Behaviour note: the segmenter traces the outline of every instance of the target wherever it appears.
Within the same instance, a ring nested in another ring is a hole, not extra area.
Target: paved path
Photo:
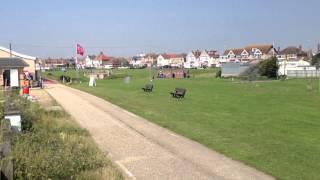
[[[94,139],[102,150],[109,153],[110,158],[123,170],[128,178],[133,179],[181,179],[185,180],[190,179],[240,179],[247,180],[254,179],[261,180],[273,178],[243,164],[239,162],[232,160],[197,143],[147,121],[104,100],[81,91],[57,84],[51,84],[46,90],[67,112],[71,114],[78,123],[89,131]]]

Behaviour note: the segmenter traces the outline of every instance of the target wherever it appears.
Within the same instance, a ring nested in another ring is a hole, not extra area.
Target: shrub
[[[12,154],[15,161],[15,173],[16,179],[77,179],[79,175],[89,171],[93,171],[97,169],[105,167],[110,162],[106,160],[105,155],[96,148],[95,144],[93,144],[88,132],[75,126],[75,124],[66,119],[66,115],[64,112],[46,111],[40,108],[39,106],[20,99],[19,102],[19,107],[22,111],[23,133],[16,138],[13,143],[13,150]],[[56,119],[64,119],[60,121]]]
[[[221,78],[222,72],[220,68],[216,73],[216,78]]]
[[[277,78],[279,66],[278,68],[277,59],[278,58],[274,57],[273,58],[266,60],[260,62],[258,66],[259,68],[259,73],[261,76],[265,76],[269,78]]]

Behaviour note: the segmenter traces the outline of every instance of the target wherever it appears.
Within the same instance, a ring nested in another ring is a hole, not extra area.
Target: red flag
[[[81,45],[77,44],[77,54],[83,56],[84,54],[84,49]]]

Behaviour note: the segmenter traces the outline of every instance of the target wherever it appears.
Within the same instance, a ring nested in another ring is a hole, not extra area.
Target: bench
[[[71,77],[63,75],[62,74],[59,78],[61,82],[67,83],[71,82]]]
[[[170,94],[173,96],[171,97],[178,98],[184,98],[186,91],[186,89],[180,88],[175,88],[175,91],[174,92],[170,92]]]
[[[144,92],[152,92],[153,88],[153,84],[147,84],[147,86],[146,84],[144,88],[141,89],[144,90]]]

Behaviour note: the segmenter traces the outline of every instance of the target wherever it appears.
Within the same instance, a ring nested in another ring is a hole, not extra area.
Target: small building
[[[252,66],[248,63],[237,63],[229,62],[227,63],[223,63],[221,67],[221,76],[224,77],[237,77],[239,76],[250,68]]]
[[[19,58],[0,58],[0,86],[19,87],[23,85],[24,78],[25,80],[24,68],[26,68],[29,66],[26,62]]]
[[[37,58],[35,57],[30,56],[22,54],[17,52],[0,46],[0,58],[8,58],[12,57],[14,58],[18,58],[24,61],[28,66],[24,68],[24,71],[32,74],[34,76],[32,77],[37,77],[36,68],[36,62]]]

